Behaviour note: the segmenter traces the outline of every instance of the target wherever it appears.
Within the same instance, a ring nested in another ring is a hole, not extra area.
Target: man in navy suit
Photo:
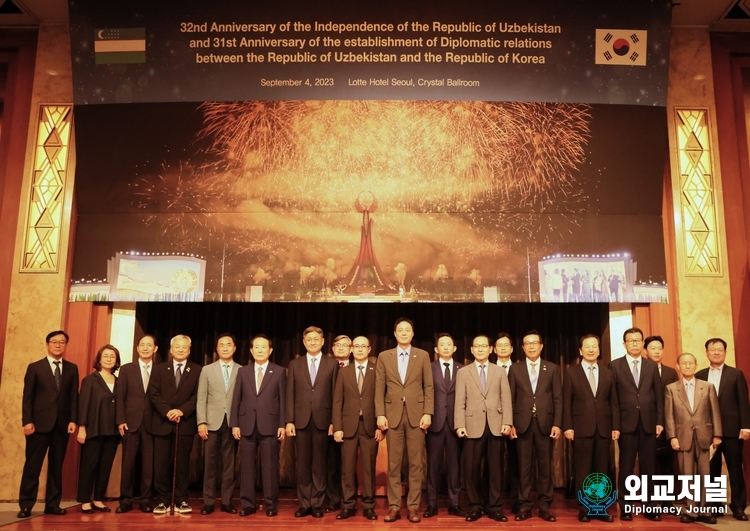
[[[251,340],[251,353],[255,362],[239,369],[236,380],[231,409],[230,422],[235,439],[240,440],[241,466],[240,516],[247,516],[256,513],[256,498],[255,494],[256,476],[256,456],[259,448],[261,453],[261,468],[266,514],[270,518],[278,515],[279,467],[279,455],[280,443],[285,437],[286,374],[284,368],[270,362],[269,358],[273,350],[271,339],[260,333]]]
[[[178,432],[175,479],[174,500],[177,512],[188,515],[192,510],[188,503],[190,454],[197,431],[196,409],[197,391],[202,367],[188,360],[191,346],[191,339],[184,335],[176,335],[170,342],[171,361],[156,366],[152,372],[148,390],[148,394],[154,409],[149,430],[154,436],[154,485],[159,504],[153,509],[153,514],[163,514],[167,512],[171,496],[173,472],[173,460],[172,455],[176,437]]]
[[[427,460],[427,508],[422,516],[429,518],[437,515],[437,488],[445,451],[446,474],[449,502],[448,515],[465,516],[465,512],[459,507],[460,483],[460,440],[455,432],[454,418],[456,373],[463,365],[452,359],[456,349],[452,336],[447,333],[440,333],[435,351],[439,358],[431,363],[433,376],[435,412],[426,436]]]
[[[29,364],[24,379],[22,414],[23,432],[26,438],[25,460],[20,487],[18,518],[28,518],[36,501],[39,487],[39,477],[45,457],[48,453],[48,464],[44,514],[64,515],[67,511],[59,507],[62,495],[62,469],[70,433],[75,433],[78,414],[78,369],[76,365],[63,359],[69,337],[63,330],[48,333],[46,340],[47,356],[39,361]]]
[[[735,519],[747,522],[746,507],[746,489],[743,470],[743,443],[750,438],[750,405],[748,401],[748,388],[743,372],[725,364],[727,344],[722,338],[711,338],[705,344],[706,354],[710,364],[709,368],[700,370],[695,374],[696,378],[711,382],[717,390],[722,428],[722,441],[710,462],[710,472],[712,477],[721,476],[722,454],[726,461],[731,491],[731,498],[729,506]]]
[[[643,332],[637,328],[630,328],[624,332],[623,339],[627,355],[611,362],[609,367],[613,375],[618,397],[620,412],[621,432],[618,440],[619,452],[619,470],[617,491],[621,507],[620,520],[632,521],[632,513],[624,511],[625,482],[628,476],[633,474],[637,455],[641,475],[652,476],[655,472],[656,439],[662,434],[664,423],[664,404],[662,383],[656,363],[642,356],[643,342]],[[645,512],[644,516],[653,521],[662,520],[658,512]]]

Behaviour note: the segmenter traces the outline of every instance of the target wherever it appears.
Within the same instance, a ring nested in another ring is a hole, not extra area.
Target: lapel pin
[[[273,371],[271,370],[268,371],[269,374],[273,374]]]
[[[187,367],[186,369],[186,373],[187,371],[189,373],[191,369],[189,368],[191,367]]]
[[[546,365],[543,365],[542,368],[543,371],[546,371],[547,369]]]

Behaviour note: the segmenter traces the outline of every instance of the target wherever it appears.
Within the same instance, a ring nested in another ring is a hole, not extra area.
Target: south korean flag
[[[596,29],[595,64],[602,64],[640,66],[645,66],[647,55],[647,30],[609,29]]]

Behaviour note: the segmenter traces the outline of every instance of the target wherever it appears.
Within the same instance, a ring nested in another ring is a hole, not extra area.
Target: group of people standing
[[[332,356],[323,356],[324,332],[313,325],[302,332],[305,354],[292,360],[287,369],[271,362],[272,340],[261,333],[251,339],[252,362],[244,367],[233,361],[237,341],[228,333],[216,338],[216,362],[203,367],[189,361],[191,338],[180,334],[171,339],[168,362],[158,364],[156,338],[144,335],[137,344],[138,360],[120,366],[120,354],[113,345],[104,345],[96,355],[93,372],[84,378],[78,392],[78,366],[63,359],[69,336],[62,330],[46,337],[48,356],[28,366],[24,382],[23,413],[26,455],[19,498],[19,517],[28,517],[36,500],[42,463],[49,450],[45,514],[61,515],[62,464],[69,434],[76,433],[81,447],[78,493],[82,513],[111,511],[103,502],[118,443],[123,442],[119,513],[129,512],[137,502],[140,511],[164,515],[172,505],[181,515],[193,512],[188,502],[189,460],[196,433],[204,442],[203,516],[213,513],[218,496],[221,511],[246,517],[256,513],[256,459],[260,453],[265,515],[278,515],[280,443],[287,437],[295,438],[298,518],[336,511],[340,521],[357,515],[357,458],[362,465],[362,515],[375,521],[375,464],[380,441],[388,441],[388,523],[402,518],[401,474],[405,452],[408,464],[407,518],[412,523],[438,515],[437,486],[443,465],[448,489],[448,513],[474,522],[484,514],[501,523],[508,520],[501,504],[507,478],[515,521],[531,518],[535,490],[539,518],[552,523],[552,448],[561,435],[572,443],[577,490],[591,472],[608,474],[612,440],[619,445],[618,491],[622,521],[634,518],[623,498],[626,478],[633,473],[637,457],[641,475],[671,474],[676,451],[681,473],[720,476],[722,455],[726,458],[732,493],[730,507],[736,520],[747,520],[742,462],[743,441],[750,438],[750,408],[744,374],[725,364],[727,342],[717,337],[705,342],[710,368],[696,372],[696,357],[686,352],[678,357],[679,372],[661,364],[664,341],[658,335],[644,339],[642,331],[632,327],[622,336],[627,355],[602,366],[599,337],[590,333],[579,340],[580,362],[568,368],[563,379],[560,366],[540,358],[545,344],[535,329],[522,336],[522,359],[512,363],[513,341],[509,334],[477,335],[471,343],[472,362],[464,365],[454,358],[457,345],[449,333],[438,334],[434,362],[427,352],[411,345],[415,329],[410,319],[399,318],[393,327],[397,346],[372,357],[368,337],[336,336]],[[239,512],[233,504],[236,454],[241,454]],[[681,521],[715,521],[715,517],[697,510],[681,516]],[[591,516],[581,504],[577,519],[613,521],[611,514]],[[462,481],[469,501],[467,510],[458,504]],[[426,475],[427,507],[418,513]],[[647,519],[660,520],[659,511],[643,511]],[[717,449],[709,463],[709,446]],[[421,459],[426,448],[427,470]],[[493,350],[498,360],[488,362]]]

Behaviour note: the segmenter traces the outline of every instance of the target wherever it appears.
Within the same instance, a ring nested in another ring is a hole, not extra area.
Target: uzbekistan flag
[[[643,30],[611,29],[596,29],[595,60],[595,64],[629,65],[634,66],[646,66],[647,46],[647,31]]]
[[[146,63],[146,51],[145,28],[115,28],[113,29],[101,29],[95,30],[94,50],[95,54],[95,64],[115,64]]]

